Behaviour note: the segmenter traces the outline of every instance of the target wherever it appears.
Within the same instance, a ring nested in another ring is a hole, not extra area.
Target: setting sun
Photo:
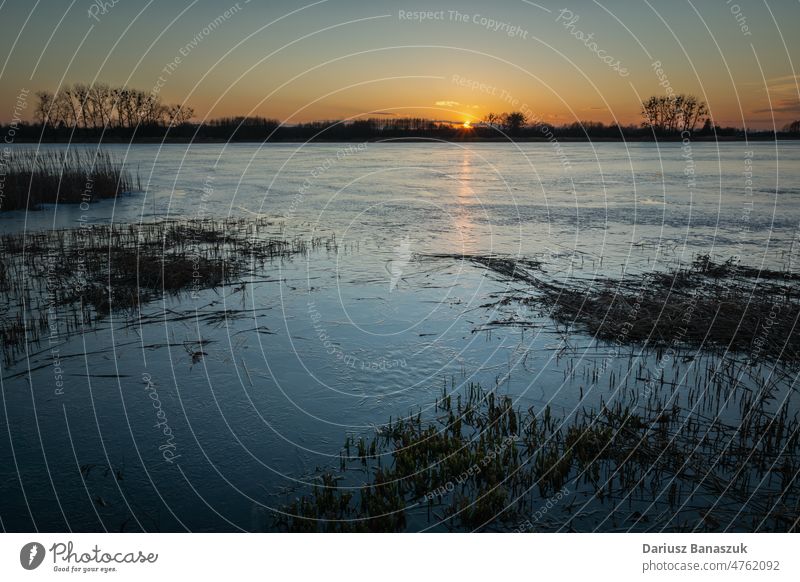
[[[469,120],[468,120],[464,122],[462,127],[465,129],[473,129]]]

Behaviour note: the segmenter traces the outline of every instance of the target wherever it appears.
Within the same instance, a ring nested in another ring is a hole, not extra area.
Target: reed
[[[540,263],[522,258],[472,255],[425,255],[430,259],[463,259],[491,271],[500,278],[520,285],[504,294],[498,305],[512,302],[541,307],[547,316],[570,329],[576,329],[617,345],[646,345],[653,348],[670,346],[699,347],[747,353],[755,361],[780,359],[783,364],[800,365],[800,335],[794,331],[800,315],[800,275],[787,269],[780,271],[740,265],[731,259],[721,263],[713,261],[708,255],[697,256],[690,264],[665,271],[623,276],[619,278],[574,278],[555,281],[546,279]],[[504,322],[496,321],[489,324],[525,324],[518,321]]]
[[[59,333],[65,336],[93,326],[112,312],[133,313],[141,305],[167,295],[189,299],[201,291],[228,284],[234,285],[245,276],[266,270],[271,263],[319,248],[336,249],[336,239],[270,236],[272,224],[266,217],[255,220],[238,219],[171,221],[136,224],[93,225],[70,229],[0,235],[0,343],[6,363],[10,365],[31,345],[37,345],[47,338],[53,317],[62,323]]]
[[[727,419],[710,419],[705,413],[725,403],[727,392],[695,386],[696,402],[690,407],[676,405],[669,388],[661,388],[644,404],[627,394],[594,410],[584,409],[567,416],[556,416],[550,408],[519,410],[509,397],[497,395],[471,383],[444,390],[436,405],[436,414],[425,422],[419,413],[385,424],[369,445],[361,443],[357,455],[351,455],[352,437],[347,439],[338,471],[324,471],[307,493],[286,504],[276,518],[276,527],[289,531],[404,531],[408,529],[446,528],[451,530],[512,531],[524,526],[529,531],[614,531],[618,530],[717,531],[797,531],[800,520],[800,488],[796,479],[800,468],[799,424],[787,401],[771,411],[763,402],[776,395],[775,385],[762,384],[759,397],[739,386],[738,413]],[[729,390],[738,386],[723,382]]]
[[[600,354],[609,348],[609,360],[559,347],[554,366],[566,361],[563,390],[572,385],[583,404],[558,416],[550,407],[520,409],[508,398],[474,384],[450,385],[436,401],[436,412],[423,421],[420,412],[382,426],[370,443],[364,436],[347,437],[337,471],[326,471],[312,489],[282,508],[276,527],[290,531],[404,531],[410,529],[565,531],[797,531],[800,526],[800,425],[794,400],[800,338],[793,330],[800,308],[798,277],[792,273],[740,266],[731,260],[719,264],[702,255],[689,265],[649,276],[614,279],[547,281],[537,262],[497,256],[434,255],[431,259],[462,259],[516,284],[486,308],[494,310],[516,302],[539,307],[543,317],[554,318],[556,331],[565,323],[578,338],[593,334]]]
[[[690,266],[678,268],[646,278],[640,275],[594,281],[591,285],[584,282],[556,285],[541,286],[542,302],[550,308],[550,315],[559,322],[578,327],[600,339],[623,344],[637,343],[657,347],[678,346],[725,350],[748,354],[753,361],[771,360],[793,365],[800,364],[800,334],[795,333],[795,326],[800,315],[800,287],[797,275],[788,271],[761,270],[745,266],[737,266],[731,260],[716,264],[706,256],[700,256]]]
[[[39,151],[28,149],[8,149],[0,162],[0,172],[3,176],[0,210],[38,209],[42,204],[54,204],[63,203],[72,204],[115,197],[122,193],[141,189],[138,177],[134,179],[121,162],[106,151],[89,149],[70,149],[63,151],[49,150]]]

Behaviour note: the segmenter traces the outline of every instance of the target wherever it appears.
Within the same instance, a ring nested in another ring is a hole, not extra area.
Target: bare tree
[[[484,117],[484,121],[488,126],[492,128],[496,128],[500,121],[501,116],[492,112],[490,112]]]
[[[79,83],[75,83],[72,87],[67,89],[66,91],[70,96],[74,103],[75,117],[75,125],[78,126],[88,127],[90,114],[88,110],[89,105],[88,100],[89,89],[85,84]]]
[[[69,86],[65,86],[56,94],[46,91],[36,93],[38,101],[34,113],[36,120],[41,123],[55,127],[78,127],[95,129],[113,127],[129,129],[142,125],[179,125],[190,121],[194,115],[194,110],[186,105],[177,105],[167,106],[160,101],[158,95],[127,87],[114,88],[102,83],[90,86],[79,83]]]
[[[55,94],[53,112],[51,116],[54,120],[54,124],[69,127],[73,127],[77,126],[79,117],[78,108],[71,92],[67,87]]]
[[[653,96],[642,103],[643,127],[650,127],[657,132],[669,133],[678,132],[693,132],[702,119],[708,115],[708,109],[705,103],[699,100],[693,95],[680,94],[668,96]]]
[[[92,106],[93,116],[100,127],[108,127],[111,123],[114,110],[114,92],[107,84],[94,84],[89,91],[89,99]]]
[[[39,91],[35,94],[38,100],[33,112],[35,120],[44,125],[51,124],[55,125],[52,119],[52,112],[54,104],[54,96],[52,92],[46,91]]]
[[[180,125],[189,121],[194,115],[194,111],[192,108],[185,105],[179,105],[171,105],[168,109],[168,113],[169,124],[172,126]]]

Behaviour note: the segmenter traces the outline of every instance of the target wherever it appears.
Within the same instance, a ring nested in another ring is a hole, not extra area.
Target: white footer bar
[[[555,576],[565,580],[619,581],[655,579],[718,580],[800,580],[798,536],[788,534],[326,534],[1,534],[0,539],[0,580],[168,580],[218,580],[237,582],[251,579],[285,581],[295,580],[404,582],[460,579],[470,580],[539,579]]]

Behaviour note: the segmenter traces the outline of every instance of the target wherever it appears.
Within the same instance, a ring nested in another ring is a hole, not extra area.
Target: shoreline
[[[32,144],[47,145],[76,144],[100,146],[104,144],[207,144],[230,143],[242,144],[291,143],[307,144],[312,143],[479,143],[499,143],[503,144],[526,143],[553,143],[552,139],[533,137],[522,137],[514,139],[494,138],[446,139],[419,137],[394,137],[358,139],[314,139],[310,140],[294,139],[270,139],[266,140],[246,139],[193,139],[178,137],[165,139],[154,138],[124,139],[83,140],[79,139],[67,140],[49,140],[43,141],[35,140],[17,139],[14,144]],[[781,136],[773,134],[766,135],[734,136],[696,136],[690,139],[694,143],[732,143],[739,142],[746,143],[755,142],[800,141],[800,136]],[[632,138],[626,139],[605,137],[593,138],[568,137],[560,138],[556,141],[564,143],[680,143],[684,140],[679,136],[654,139],[650,138]]]

